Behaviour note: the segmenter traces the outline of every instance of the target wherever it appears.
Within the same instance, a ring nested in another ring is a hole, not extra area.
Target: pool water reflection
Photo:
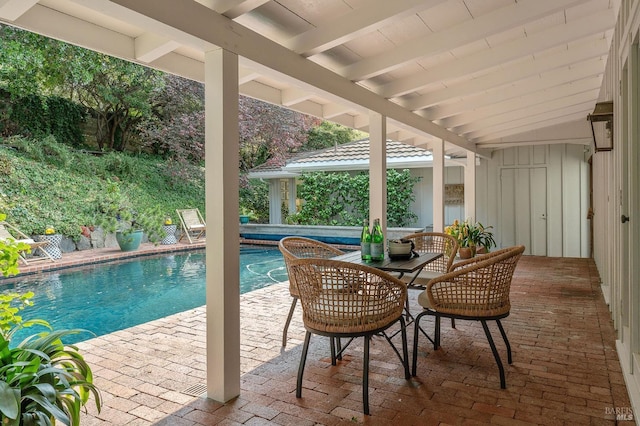
[[[98,335],[102,335],[194,308],[205,304],[205,258],[204,251],[177,254],[153,256],[118,262],[94,265],[73,270],[47,273],[35,276],[28,276],[11,284],[3,285],[3,291],[35,292],[34,305],[23,312],[23,318],[38,318],[47,320],[55,329],[84,328]],[[244,293],[288,279],[281,254],[276,248],[243,248],[240,257],[240,292]],[[64,340],[69,344],[94,337],[87,332]],[[21,338],[34,333],[36,329],[26,329],[13,338],[16,344]]]

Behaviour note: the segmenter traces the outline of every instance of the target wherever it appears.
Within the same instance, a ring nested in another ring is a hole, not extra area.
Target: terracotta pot
[[[475,253],[475,251],[473,247],[460,247],[458,250],[459,257],[462,259],[468,259],[474,257]]]

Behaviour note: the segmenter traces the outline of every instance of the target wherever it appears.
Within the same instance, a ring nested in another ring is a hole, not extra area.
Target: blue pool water
[[[98,336],[191,309],[205,304],[205,258],[204,251],[138,258],[128,261],[94,265],[71,271],[47,273],[31,277],[27,276],[10,284],[1,286],[3,291],[34,292],[34,306],[25,309],[22,317],[45,319],[56,329],[69,329],[80,328],[90,330]],[[242,248],[240,258],[240,292],[244,293],[288,279],[282,256],[277,248]],[[73,343],[94,337],[87,332],[66,338],[65,343]],[[24,329],[12,339],[15,344],[23,338],[42,329]]]

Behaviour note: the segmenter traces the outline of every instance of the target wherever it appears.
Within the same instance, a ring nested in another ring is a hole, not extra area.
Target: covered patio
[[[315,374],[309,374],[305,400],[296,400],[293,392],[297,347],[282,355],[268,342],[277,321],[261,330],[258,316],[279,305],[272,301],[251,306],[238,290],[238,96],[246,95],[368,132],[370,137],[370,218],[386,218],[386,139],[428,148],[433,157],[432,193],[434,230],[444,227],[444,160],[447,155],[464,161],[464,216],[496,225],[502,246],[523,244],[542,257],[523,259],[514,284],[512,317],[505,323],[514,345],[515,365],[509,368],[507,391],[494,390],[495,371],[474,327],[461,324],[459,330],[444,329],[443,350],[434,354],[425,347],[419,377],[409,385],[385,362],[375,367],[379,383],[372,395],[373,422],[382,423],[423,415],[456,424],[459,415],[470,422],[597,423],[612,421],[609,411],[640,406],[640,265],[636,255],[640,250],[640,148],[637,119],[640,102],[640,0],[397,0],[1,0],[1,22],[205,83],[206,107],[206,214],[208,219],[206,311],[187,312],[175,324],[169,320],[87,342],[109,403],[95,423],[113,424],[122,411],[125,424],[152,423],[171,415],[168,425],[203,417],[205,425],[221,421],[254,424],[269,422],[338,424],[358,419],[358,356],[333,369],[322,359],[323,344],[315,344]],[[594,134],[586,118],[600,101],[614,101],[607,127]],[[209,400],[184,398],[184,385],[203,386]],[[608,138],[608,150],[594,144],[595,136]],[[283,290],[268,297],[288,299]]]
[[[405,382],[400,363],[383,338],[373,340],[371,356],[370,389],[371,416],[363,416],[361,394],[362,342],[350,349],[343,361],[331,367],[327,339],[313,338],[308,361],[302,400],[295,397],[296,376],[304,332],[299,314],[293,317],[286,351],[281,352],[281,333],[290,301],[287,283],[277,284],[241,296],[241,395],[225,404],[204,398],[206,391],[206,354],[205,311],[203,307],[80,343],[80,347],[93,367],[97,384],[103,393],[105,406],[99,415],[92,406],[82,425],[286,425],[395,424],[399,425],[462,424],[545,425],[616,424],[616,414],[631,415],[631,407],[615,348],[615,332],[600,290],[597,271],[592,260],[525,256],[519,261],[512,287],[512,313],[503,323],[512,343],[514,364],[506,366],[507,390],[501,390],[496,366],[480,324],[458,321],[455,331],[444,320],[442,347],[435,352],[425,338],[420,339],[417,376]],[[429,320],[422,323],[432,332],[433,321]],[[497,347],[504,358],[504,348],[500,341]]]

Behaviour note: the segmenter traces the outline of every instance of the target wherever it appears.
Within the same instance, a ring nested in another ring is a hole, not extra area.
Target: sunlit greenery
[[[153,208],[160,208],[164,217],[169,216],[177,223],[176,208],[199,208],[204,214],[204,179],[202,170],[194,165],[191,180],[181,180],[167,174],[166,163],[158,158],[141,155],[135,156],[123,153],[113,153],[102,156],[96,156],[72,150],[50,138],[45,142],[18,138],[0,140],[0,187],[7,205],[8,220],[27,234],[42,234],[47,227],[51,226],[59,233],[72,237],[80,235],[81,227],[95,225],[95,212],[97,203],[108,184],[108,180],[118,181],[130,196],[133,209],[141,211]]]

